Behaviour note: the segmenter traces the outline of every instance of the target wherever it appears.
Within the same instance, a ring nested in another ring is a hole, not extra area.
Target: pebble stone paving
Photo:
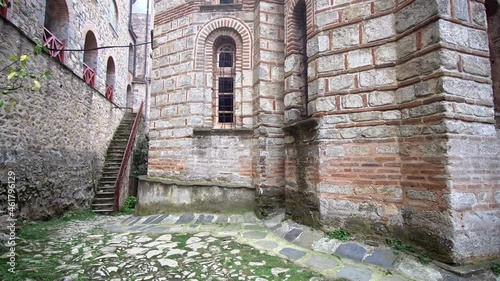
[[[19,240],[17,247],[17,270],[25,276],[32,274],[40,277],[40,270],[47,270],[47,262],[52,270],[46,273],[46,279],[17,278],[11,275],[0,280],[51,280],[70,281],[93,280],[229,280],[247,280],[264,281],[268,280],[313,281],[329,280],[376,281],[396,281],[413,280],[391,269],[392,264],[398,256],[382,248],[367,249],[351,242],[344,243],[332,250],[330,241],[317,240],[313,245],[313,238],[307,238],[297,226],[293,225],[280,235],[283,224],[279,221],[275,222],[275,227],[270,227],[250,213],[241,215],[177,214],[137,217],[132,215],[118,216],[100,216],[83,221],[72,221],[60,226],[50,235],[38,240]],[[438,276],[427,280],[441,280],[442,276]],[[7,257],[3,255],[0,260],[4,264]]]

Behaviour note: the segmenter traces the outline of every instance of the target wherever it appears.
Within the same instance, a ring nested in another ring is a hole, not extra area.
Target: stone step
[[[114,204],[112,203],[92,203],[91,206],[97,208],[101,208],[102,210],[103,206],[105,208],[109,208],[107,207],[113,208]]]
[[[100,191],[98,188],[98,191],[96,193],[96,197],[103,198],[102,196],[104,196],[104,198],[107,198],[111,196],[114,196],[114,191]]]
[[[112,151],[109,151],[107,152],[107,156],[123,156],[124,152],[125,151],[121,151],[116,150]]]
[[[116,181],[116,179],[117,177],[110,176],[106,177],[102,176],[104,177],[101,177],[100,181],[98,182],[102,184],[106,182],[110,182],[115,183]]]
[[[110,166],[117,166],[119,168],[121,164],[122,160],[121,156],[120,158],[108,159],[106,161],[105,165]]]
[[[113,213],[114,211],[114,209],[97,209],[93,210],[93,212],[101,214],[106,214]]]
[[[109,151],[124,151],[126,149],[126,145],[121,145],[121,144],[119,145],[114,145],[109,147],[108,150]]]
[[[114,188],[101,188],[103,189],[98,189],[95,195],[95,198],[114,198]]]
[[[97,197],[93,199],[93,204],[113,204],[114,202],[114,197]]]
[[[100,186],[105,185],[114,185],[115,183],[115,181],[99,181],[99,184]]]

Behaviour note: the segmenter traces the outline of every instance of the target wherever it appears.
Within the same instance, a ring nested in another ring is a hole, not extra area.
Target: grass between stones
[[[329,232],[327,234],[329,238],[338,239],[336,240],[344,241],[348,240],[352,235],[352,234],[343,229],[340,228]]]
[[[492,262],[491,265],[491,269],[494,274],[498,276],[500,276],[500,264],[495,262]]]
[[[49,239],[58,229],[71,221],[78,221],[87,220],[95,217],[94,212],[78,210],[66,213],[61,217],[46,221],[22,223],[16,237],[16,244],[15,274],[9,272],[9,258],[0,258],[0,274],[1,280],[19,281],[24,280],[58,280],[63,276],[54,269],[60,265],[61,255],[49,255],[40,248],[36,244],[45,243],[54,243]],[[61,253],[71,253],[71,245],[62,244],[56,249]],[[0,257],[7,253],[10,248],[2,247],[0,250]]]
[[[198,255],[187,258],[186,253],[171,255],[167,257],[178,262],[178,267],[170,268],[160,265],[158,259],[165,256],[165,252],[149,259],[130,256],[126,250],[131,247],[142,247],[149,242],[135,242],[141,234],[128,234],[125,243],[112,241],[117,234],[111,233],[99,227],[94,214],[87,212],[71,212],[59,218],[35,223],[23,223],[17,235],[15,275],[9,272],[8,259],[0,258],[0,280],[18,281],[25,280],[61,280],[70,275],[78,281],[91,280],[98,278],[125,278],[129,280],[142,279],[154,264],[156,274],[172,277],[188,272],[198,279],[208,278],[215,272],[220,276],[227,277],[229,281],[236,276],[259,276],[268,280],[307,281],[314,277],[318,280],[329,280],[317,273],[275,256],[270,255],[246,245],[239,244],[230,238],[201,237],[201,241],[208,241],[207,248],[197,249]],[[177,243],[176,249],[184,249],[191,251],[188,239],[195,234],[172,234],[171,241]],[[8,249],[0,249],[0,255],[7,253]],[[155,246],[150,246],[148,251],[155,250]],[[121,268],[119,264],[125,264],[127,268]],[[149,236],[154,241],[159,237]],[[95,275],[100,271],[106,275]],[[209,280],[219,280],[217,276]],[[114,267],[115,271],[110,270]]]

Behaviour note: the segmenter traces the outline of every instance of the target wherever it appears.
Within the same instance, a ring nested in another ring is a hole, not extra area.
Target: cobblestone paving
[[[85,221],[73,221],[59,227],[55,233],[39,240],[19,241],[17,247],[17,270],[26,276],[41,270],[53,269],[44,280],[78,281],[85,280],[249,280],[261,281],[270,280],[310,281],[333,280],[372,281],[439,280],[466,280],[459,278],[453,278],[432,266],[424,266],[413,261],[405,259],[384,247],[371,247],[351,241],[341,243],[320,237],[314,232],[292,222],[288,223],[278,219],[261,222],[253,215],[170,214],[141,217],[130,216],[98,217]],[[0,280],[43,280],[15,278],[3,276]],[[494,280],[485,275],[476,280]],[[4,262],[5,254],[0,260]]]
[[[18,271],[36,272],[40,265],[54,259],[60,259],[60,263],[54,266],[54,270],[64,276],[61,280],[67,281],[76,280],[252,280],[260,281],[271,280],[327,280],[319,274],[295,265],[283,259],[268,255],[249,246],[237,243],[230,235],[215,237],[209,232],[160,234],[156,231],[140,232],[124,232],[117,234],[102,228],[103,224],[124,220],[120,217],[99,217],[91,221],[71,222],[46,239],[32,242],[21,241],[18,245]],[[6,275],[2,280],[8,280]]]

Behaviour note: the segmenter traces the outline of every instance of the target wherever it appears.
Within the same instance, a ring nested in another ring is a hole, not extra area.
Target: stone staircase
[[[133,125],[133,121],[136,117],[136,113],[132,113],[132,119],[129,112],[124,117],[118,127],[108,148],[103,168],[101,177],[98,183],[97,190],[91,206],[93,211],[97,213],[110,213],[114,211],[114,190],[115,184],[120,168],[121,163]]]

